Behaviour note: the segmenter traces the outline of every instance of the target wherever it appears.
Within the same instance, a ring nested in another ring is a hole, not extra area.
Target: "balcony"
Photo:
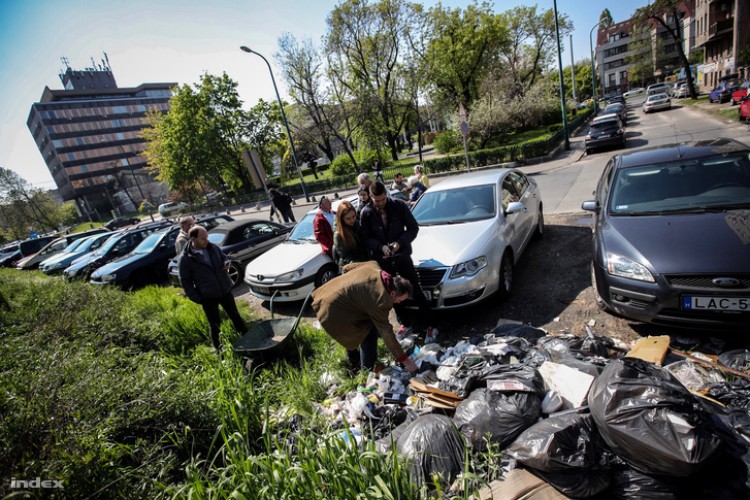
[[[709,38],[720,36],[733,31],[734,23],[734,17],[729,18],[709,25]]]

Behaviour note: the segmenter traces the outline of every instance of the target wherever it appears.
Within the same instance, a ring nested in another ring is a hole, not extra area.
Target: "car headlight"
[[[100,278],[102,282],[108,283],[113,281],[116,280],[117,276],[116,274],[105,274],[100,277]]]
[[[472,276],[478,273],[482,269],[487,266],[487,257],[481,256],[474,259],[453,266],[449,278],[457,278],[463,276]]]
[[[641,264],[613,253],[607,253],[607,268],[609,273],[613,275],[636,280],[650,282],[652,283],[656,281],[653,276],[647,268]]]
[[[293,271],[279,275],[275,279],[276,282],[283,282],[296,280],[301,278],[305,269],[300,268]]]

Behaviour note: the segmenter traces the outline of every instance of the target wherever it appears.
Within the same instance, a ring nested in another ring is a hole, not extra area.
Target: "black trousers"
[[[234,297],[231,292],[229,292],[220,298],[208,299],[203,298],[201,304],[206,315],[210,328],[211,337],[214,345],[218,350],[220,347],[220,342],[219,337],[221,321],[219,306],[221,306],[227,314],[232,322],[236,331],[241,334],[247,333],[247,327],[238,310]]]
[[[363,341],[358,349],[351,350],[347,350],[348,359],[350,364],[353,368],[359,368],[361,367],[369,370],[373,369],[377,360],[377,341],[379,336],[374,324],[369,334]]]
[[[415,321],[424,327],[430,326],[426,324],[430,315],[430,306],[421,287],[413,262],[410,256],[398,254],[396,256],[384,258],[382,257],[377,260],[381,268],[392,275],[398,274],[402,277],[410,281],[413,287],[413,293],[412,298],[418,308],[418,313],[415,315],[408,310],[403,302],[399,304],[394,304],[394,310],[397,316],[399,323],[407,327],[412,327]]]

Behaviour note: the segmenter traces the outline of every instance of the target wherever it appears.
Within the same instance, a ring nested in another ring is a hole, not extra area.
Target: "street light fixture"
[[[589,41],[590,41],[591,66],[592,80],[592,99],[596,100],[596,77],[594,61],[594,56],[592,40],[593,30],[597,28],[601,25],[602,21],[599,21],[590,31]]]
[[[257,55],[265,62],[269,70],[280,109],[281,114],[287,133],[296,170],[300,179],[301,185],[306,201],[310,202],[310,199],[305,182],[300,169],[295,147],[283,106],[270,63],[263,55],[245,46],[241,46],[240,49],[245,52]]]
[[[553,0],[554,16],[557,46],[559,73],[559,82],[561,98],[562,118],[564,141],[564,148],[566,151],[570,150],[570,145],[567,124],[567,117],[565,99],[565,91],[563,75],[563,69],[561,51],[557,9],[556,0]]]
[[[130,171],[134,179],[142,201],[146,201],[148,206],[149,214],[152,222],[154,222],[153,212],[151,203],[147,201],[141,188],[141,186],[137,176],[135,172],[131,167],[128,157],[128,153],[122,145],[118,145],[124,156],[128,170]]]

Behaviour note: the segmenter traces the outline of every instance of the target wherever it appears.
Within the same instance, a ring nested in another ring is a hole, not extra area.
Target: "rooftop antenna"
[[[108,70],[112,70],[111,69],[107,54],[106,52],[103,52],[106,64],[106,66]]]
[[[71,69],[69,63],[69,61],[67,57],[63,56],[62,58],[61,56],[61,62],[65,65],[67,69]]]

